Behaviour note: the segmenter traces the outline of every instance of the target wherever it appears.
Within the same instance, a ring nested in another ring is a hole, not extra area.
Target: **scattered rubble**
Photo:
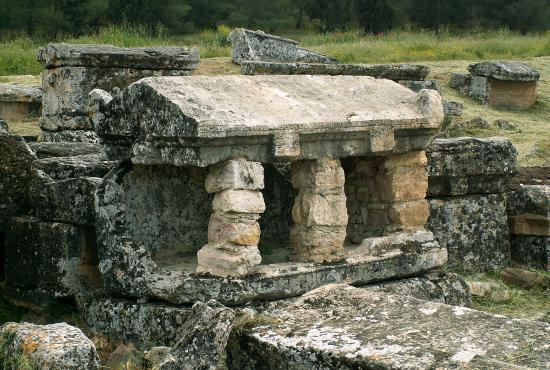
[[[500,272],[500,278],[507,284],[517,286],[525,289],[540,288],[546,289],[550,287],[550,279],[546,276],[538,272],[525,270],[516,268],[508,268]]]

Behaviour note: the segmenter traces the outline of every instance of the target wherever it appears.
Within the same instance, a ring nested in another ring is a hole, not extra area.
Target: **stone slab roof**
[[[39,50],[38,59],[46,69],[69,66],[98,67],[112,67],[146,69],[181,69],[185,70],[194,69],[199,61],[199,53],[197,48],[179,47],[159,47],[137,48],[120,48],[110,45],[79,44],[51,43]]]
[[[155,157],[151,150],[160,155],[161,147],[200,148],[216,146],[225,148],[235,155],[244,155],[262,161],[284,156],[315,158],[320,155],[351,156],[374,151],[391,151],[395,148],[394,130],[438,130],[443,118],[442,100],[438,93],[432,90],[426,90],[416,93],[392,81],[367,77],[345,76],[225,76],[201,77],[166,77],[141,79],[106,104],[95,125],[99,135],[107,142],[117,139],[123,139],[134,143],[134,157],[139,157],[137,145],[143,149],[141,156]],[[335,142],[339,137],[346,141],[337,145],[339,154],[324,146],[307,145],[306,142]],[[263,146],[261,154],[248,149],[243,145],[255,145]]]
[[[537,81],[540,77],[540,73],[530,66],[524,63],[516,61],[487,61],[470,65],[468,68],[471,74],[475,76],[484,76],[500,80],[521,81]]]

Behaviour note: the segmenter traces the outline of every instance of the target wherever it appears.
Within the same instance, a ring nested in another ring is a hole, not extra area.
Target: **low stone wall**
[[[22,121],[36,119],[41,115],[42,90],[38,86],[0,83],[0,119],[3,119],[7,121]]]

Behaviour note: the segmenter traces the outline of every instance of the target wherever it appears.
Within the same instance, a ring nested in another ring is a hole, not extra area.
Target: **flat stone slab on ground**
[[[23,356],[29,359],[31,364],[28,368],[56,370],[95,370],[100,368],[99,359],[95,346],[83,333],[80,329],[64,323],[45,325],[36,325],[28,323],[7,323],[0,328],[0,354],[3,359],[15,358],[17,356]],[[9,363],[1,363],[9,369],[20,369],[15,362],[11,368]]]
[[[429,67],[425,65],[413,64],[334,64],[312,63],[293,63],[277,62],[255,61],[245,61],[241,63],[241,73],[245,75],[341,75],[364,76],[394,80],[413,81],[418,81],[425,80],[430,71]]]
[[[78,44],[51,43],[39,51],[39,59],[47,69],[60,67],[73,66],[80,66],[123,67],[145,69],[149,68],[156,69],[194,69],[199,60],[199,54],[197,48],[177,47],[120,48],[110,45]]]
[[[542,322],[509,318],[461,307],[422,301],[409,297],[399,296],[359,289],[341,284],[324,287],[308,293],[298,299],[276,304],[260,312],[257,325],[250,329],[245,329],[240,338],[230,342],[228,350],[229,369],[362,369],[425,369],[429,368],[454,369],[541,369],[550,367],[550,325]]]
[[[142,164],[168,164],[205,166],[239,156],[245,156],[249,160],[267,163],[288,158],[288,152],[295,159],[314,159],[323,156],[342,157],[366,155],[373,152],[386,154],[424,149],[443,122],[442,98],[434,90],[426,90],[416,93],[392,81],[367,77],[345,76],[238,76],[204,77],[188,77],[145,78],[132,85],[113,98],[103,110],[106,118],[96,124],[96,128],[112,158],[131,158],[132,162]],[[149,108],[151,104],[166,107],[152,112]]]

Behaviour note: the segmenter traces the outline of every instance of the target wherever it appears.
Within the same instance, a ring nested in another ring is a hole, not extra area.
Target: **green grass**
[[[505,30],[472,33],[458,36],[447,33],[437,33],[428,31],[408,32],[401,31],[391,32],[385,35],[364,35],[357,31],[339,32],[323,34],[311,32],[289,33],[283,35],[299,40],[303,46],[334,56],[344,62],[355,63],[369,63],[435,61],[459,59],[467,60],[480,59],[519,59],[550,55],[550,33],[539,35],[521,35]],[[153,46],[157,45],[196,46],[200,48],[201,58],[228,57],[231,51],[227,38],[231,28],[221,25],[216,31],[208,30],[193,35],[169,36],[159,29],[155,36],[150,36],[143,28],[127,26],[123,27],[111,26],[102,29],[98,34],[81,37],[64,37],[57,41],[73,43],[104,43],[124,47]],[[36,60],[38,48],[45,45],[49,40],[38,40],[22,37],[14,40],[0,41],[0,75],[40,74],[42,68]]]
[[[509,299],[505,300],[495,300],[489,297],[474,297],[472,308],[490,313],[503,315],[516,318],[535,319],[550,322],[550,289],[536,289],[528,290],[506,285],[500,279],[497,274],[488,274],[472,277],[467,277],[467,279],[482,281],[486,281],[499,286],[499,290],[503,290],[507,291],[509,295]],[[546,275],[550,277],[550,273],[538,271]]]

